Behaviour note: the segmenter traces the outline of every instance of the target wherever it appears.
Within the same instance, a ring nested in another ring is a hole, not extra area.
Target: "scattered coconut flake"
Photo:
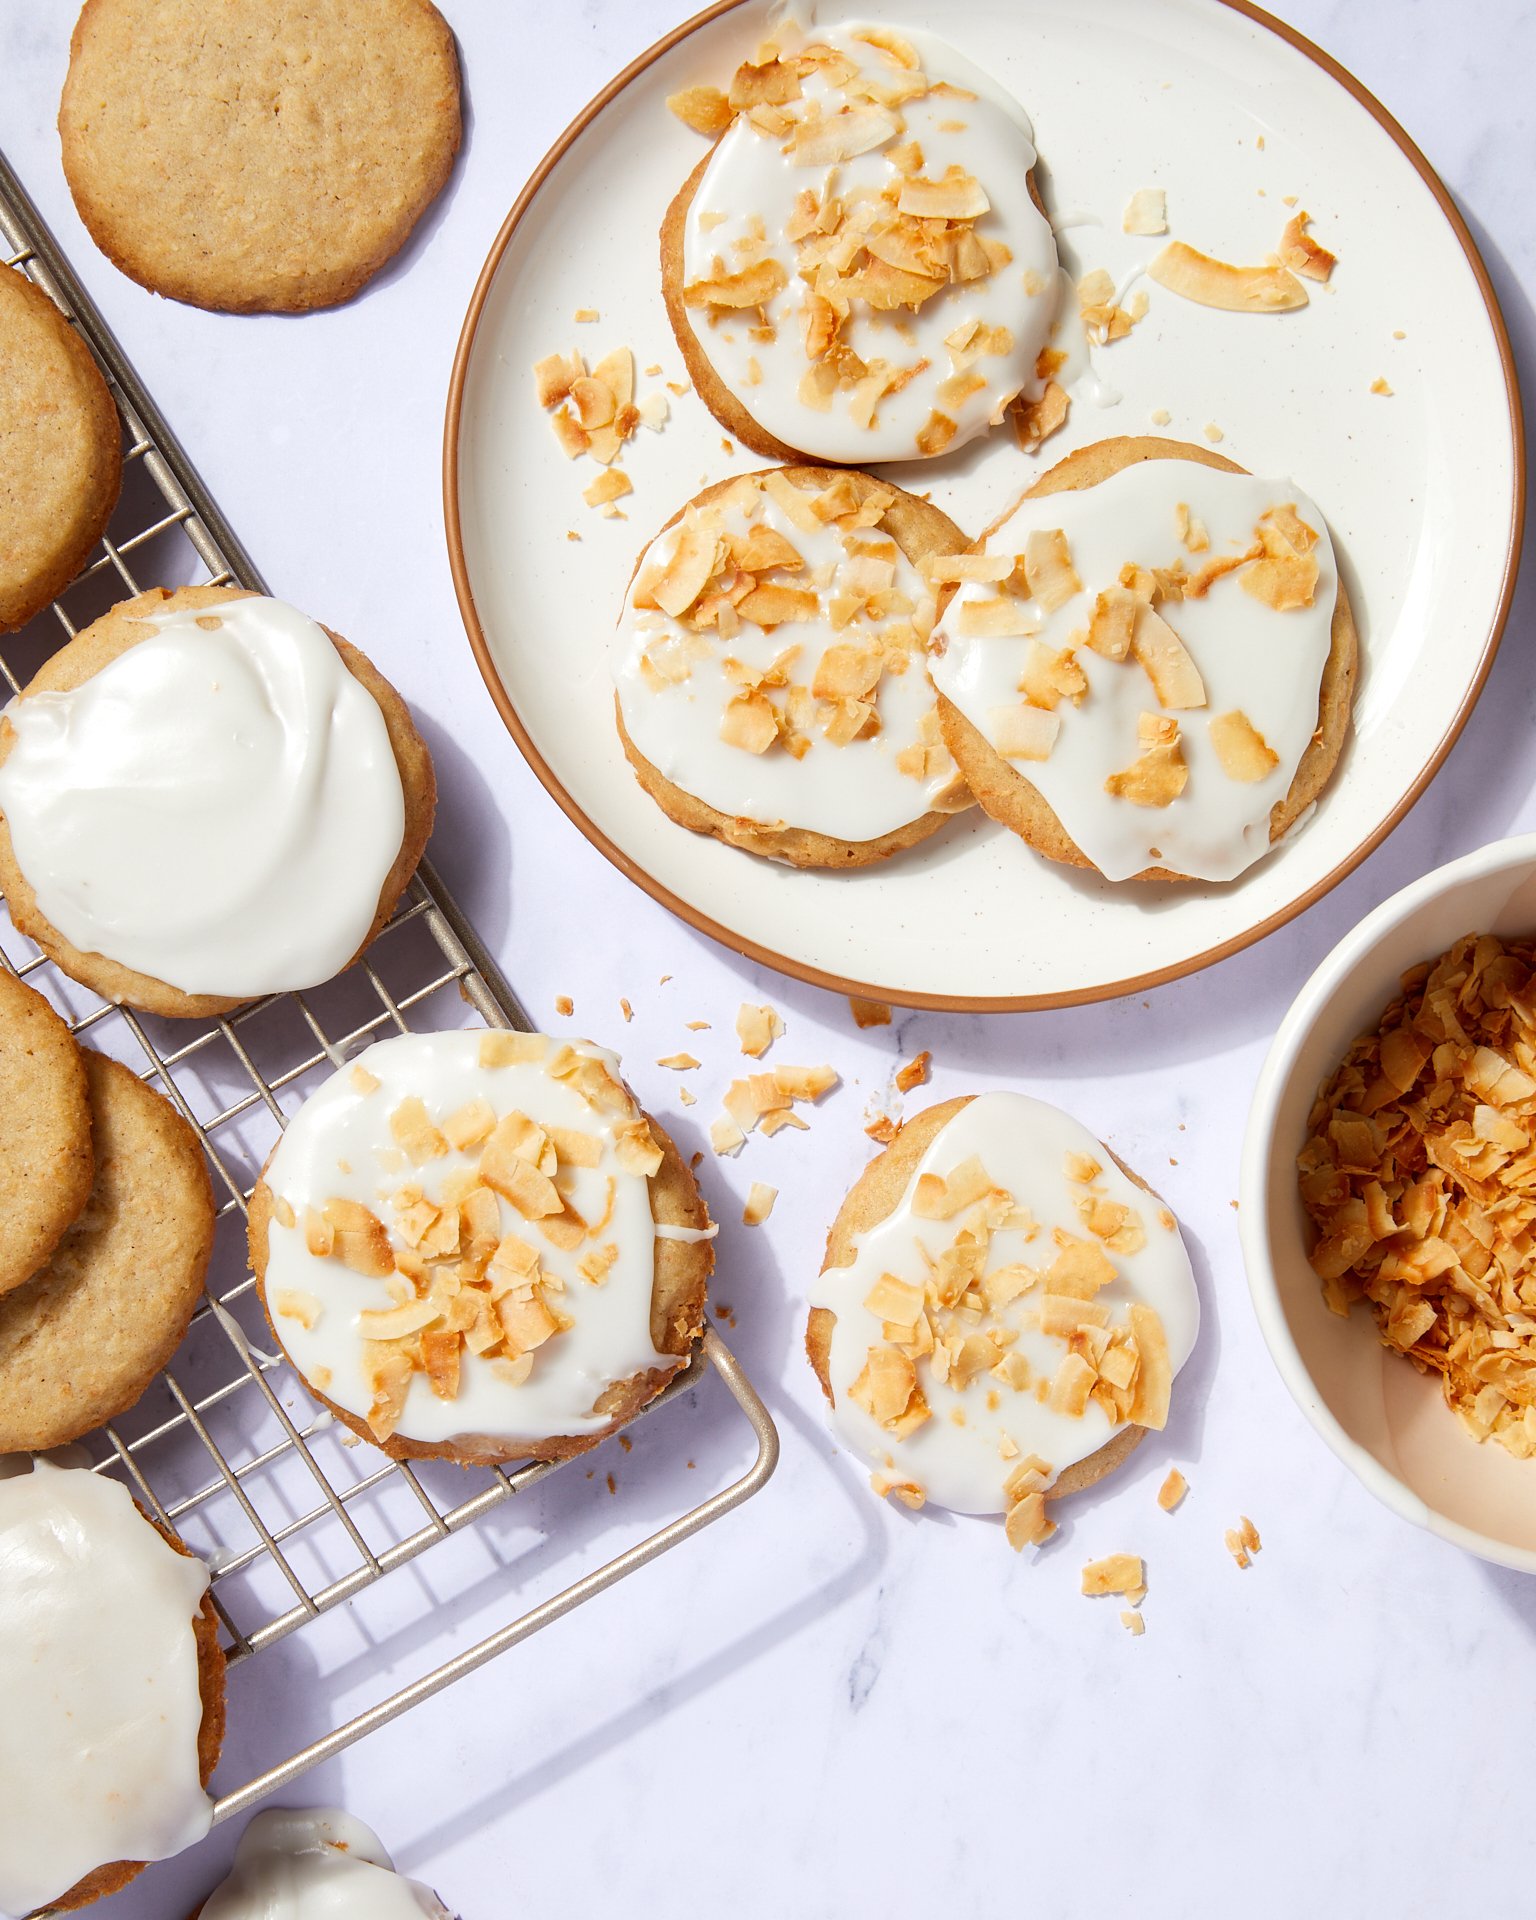
[[[753,1181],[743,1211],[743,1223],[749,1226],[758,1226],[768,1219],[779,1192],[773,1186]]]
[[[758,1058],[765,1054],[775,1039],[784,1033],[786,1025],[772,1006],[744,1003],[739,1007],[735,1027],[742,1053],[751,1057]]]
[[[1134,192],[1126,206],[1122,218],[1122,231],[1128,235],[1145,236],[1163,235],[1168,231],[1165,189],[1143,188]]]
[[[904,1094],[928,1082],[931,1063],[931,1053],[924,1049],[895,1074],[895,1085]]]
[[[861,1029],[891,1025],[892,1009],[888,1004],[850,995],[849,1003],[856,1026]]]
[[[1188,1483],[1181,1471],[1176,1468],[1171,1468],[1160,1488],[1157,1497],[1157,1503],[1164,1512],[1172,1512],[1178,1507],[1188,1491]]]
[[[1212,258],[1177,240],[1157,254],[1145,269],[1149,277],[1164,288],[1195,303],[1232,312],[1277,312],[1304,307],[1308,301],[1306,288],[1284,265],[1237,266]]]

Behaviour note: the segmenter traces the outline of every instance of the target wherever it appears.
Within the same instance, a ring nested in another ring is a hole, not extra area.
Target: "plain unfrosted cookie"
[[[0,814],[0,886],[15,924],[71,977],[109,1000],[173,1018],[211,1018],[240,1006],[251,995],[191,993],[98,952],[77,948],[42,912],[32,883],[18,865],[10,827]],[[382,716],[404,797],[404,829],[399,849],[381,887],[373,920],[357,950],[361,952],[389,919],[420,860],[433,826],[437,788],[430,754],[403,699],[364,654],[331,630],[325,629],[351,676],[371,695]],[[67,692],[84,685],[117,658],[156,632],[150,622],[156,614],[211,611],[227,603],[259,598],[236,588],[200,586],[150,590],[112,608],[47,660],[19,697],[23,703],[34,694]],[[15,746],[16,733],[9,719],[0,718],[0,767]]]
[[[119,497],[122,470],[120,421],[111,393],[89,349],[50,299],[21,272],[0,269],[0,633],[19,628],[50,602],[74,577],[101,536]]]
[[[154,291],[199,306],[233,312],[310,310],[348,300],[397,252],[447,179],[461,140],[459,72],[452,31],[427,0],[159,0],[86,0],[75,27],[59,118],[64,167],[80,215],[103,252],[128,275]]]
[[[91,1105],[96,1172],[89,1200],[45,1267],[29,1281],[0,1298],[0,1453],[48,1448],[69,1442],[130,1408],[179,1345],[199,1299],[214,1236],[215,1208],[206,1162],[195,1133],[165,1098],[144,1084],[129,1068],[90,1049],[82,1049]]]
[[[7,970],[0,967],[0,1297],[29,1279],[48,1259],[86,1203],[92,1184],[94,1167],[86,1074],[80,1051],[66,1024],[43,997]]]

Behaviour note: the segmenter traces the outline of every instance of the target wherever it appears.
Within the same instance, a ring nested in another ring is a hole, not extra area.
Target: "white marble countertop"
[[[73,7],[0,0],[1,143],[273,587],[363,643],[412,701],[437,756],[443,794],[433,857],[537,1017],[570,992],[579,1028],[623,1046],[637,1088],[688,1148],[698,1144],[735,1052],[731,1024],[741,999],[772,1000],[789,1023],[784,1059],[834,1061],[845,1080],[806,1134],[761,1141],[701,1175],[723,1228],[717,1295],[784,1436],[780,1474],[756,1501],[623,1586],[313,1774],[289,1800],[345,1803],[469,1920],[606,1911],[740,1916],[1052,1911],[1435,1914],[1525,1884],[1532,1772],[1517,1721],[1536,1625],[1536,1587],[1409,1528],[1371,1500],[1309,1429],[1271,1368],[1247,1300],[1234,1217],[1238,1148],[1252,1077],[1294,987],[1346,928],[1413,875],[1484,840],[1536,825],[1536,682],[1529,667],[1531,593],[1522,593],[1485,696],[1433,788],[1382,848],[1331,896],[1255,949],[1185,982],[1106,1007],[999,1019],[916,1014],[859,1035],[843,1000],[750,967],[677,922],[613,871],[544,796],[496,717],[464,640],[448,573],[438,489],[446,373],[471,286],[502,215],[536,160],[589,95],[681,14],[680,0],[589,0],[537,10],[508,0],[443,0],[461,41],[470,109],[467,149],[444,198],[400,263],[352,306],[303,320],[220,318],[154,299],[118,275],[89,244],[64,189],[53,124]],[[994,1526],[889,1509],[830,1438],[800,1348],[803,1291],[838,1199],[865,1155],[862,1116],[895,1060],[931,1047],[937,1096],[1003,1081],[1063,1102],[1160,1185],[1187,1227],[1204,1296],[1205,1329],[1168,1428],[1071,1518],[1038,1563],[1009,1554]],[[639,1428],[631,1454],[605,1448],[593,1479],[572,1470],[236,1673],[224,1781],[237,1782],[478,1636],[742,1469],[750,1438],[713,1381]],[[1527,162],[1536,14],[1520,0],[1285,0],[1284,11],[1379,94],[1440,168],[1482,244],[1527,371],[1535,344],[1536,232]],[[98,1910],[113,1920],[178,1920],[220,1873],[236,1835],[227,1828]],[[1084,1560],[1120,1548],[1148,1558],[1144,1639],[1076,1591]],[[706,1058],[693,1110],[653,1060],[687,1042]],[[1266,1542],[1251,1572],[1236,1571],[1221,1538],[1245,1512]],[[784,1190],[768,1231],[736,1225],[752,1178]],[[1174,1517],[1153,1503],[1171,1461],[1193,1489]]]

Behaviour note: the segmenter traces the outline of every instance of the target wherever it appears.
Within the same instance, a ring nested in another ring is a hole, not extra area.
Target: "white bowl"
[[[1466,932],[1536,935],[1536,834],[1496,842],[1426,875],[1385,902],[1339,943],[1301,989],[1281,1025],[1256,1084],[1243,1151],[1240,1220],[1243,1253],[1258,1319],[1281,1376],[1316,1429],[1373,1494],[1414,1523],[1488,1560],[1517,1570],[1536,1573],[1536,1461],[1516,1460],[1494,1442],[1478,1445],[1444,1403],[1438,1382],[1380,1344],[1372,1317],[1360,1307],[1343,1320],[1328,1310],[1308,1260],[1295,1166],[1313,1097],[1358,1033],[1373,1028],[1410,966],[1437,957]]]

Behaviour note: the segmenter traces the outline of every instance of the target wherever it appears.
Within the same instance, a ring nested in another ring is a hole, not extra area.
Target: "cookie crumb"
[[[629,1436],[621,1433],[618,1437],[618,1443],[623,1451],[626,1453],[632,1452],[633,1443]]]

